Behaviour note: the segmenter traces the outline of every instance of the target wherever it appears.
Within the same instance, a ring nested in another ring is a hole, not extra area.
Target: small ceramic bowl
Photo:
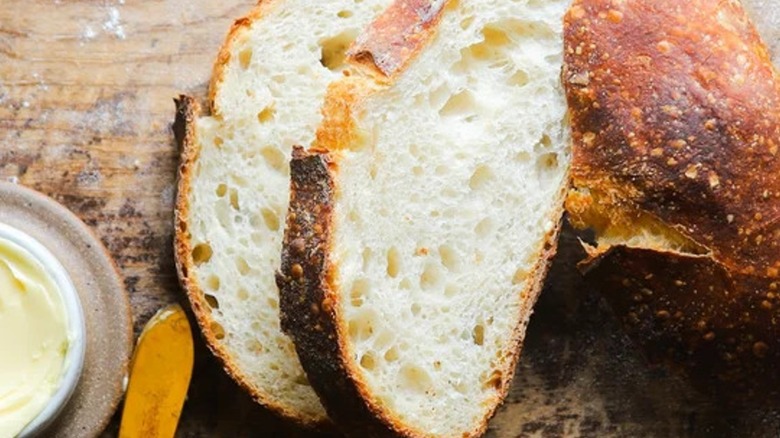
[[[69,343],[64,362],[63,371],[58,389],[54,393],[45,407],[19,434],[19,438],[28,438],[40,435],[56,418],[66,405],[77,386],[83,369],[86,346],[86,330],[84,314],[78,294],[68,273],[56,257],[37,240],[20,230],[0,222],[0,237],[12,242],[28,251],[43,267],[57,285],[63,302],[67,318]]]

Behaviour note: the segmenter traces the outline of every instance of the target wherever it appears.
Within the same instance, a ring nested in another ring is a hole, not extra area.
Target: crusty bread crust
[[[405,69],[407,65],[430,40],[442,15],[442,10],[449,0],[434,2],[430,0],[395,1],[386,11],[370,24],[368,28],[358,37],[349,53],[351,63],[356,66],[367,68],[389,78]]]
[[[576,194],[570,198],[569,211],[582,226],[587,212],[598,211],[613,223],[647,214],[672,232],[680,233],[704,254],[684,254],[618,246],[593,252],[585,266],[589,279],[604,292],[633,335],[655,359],[681,364],[701,388],[727,396],[742,394],[759,396],[780,395],[780,343],[778,277],[780,270],[780,161],[776,158],[780,141],[780,83],[766,48],[738,1],[675,0],[636,1],[576,0],[565,19],[565,57],[564,82],[572,117],[574,152],[572,175]]]
[[[187,225],[190,207],[188,197],[191,190],[193,166],[197,159],[200,147],[196,140],[196,120],[200,113],[200,106],[194,98],[182,94],[175,102],[177,111],[173,128],[176,140],[180,150],[180,162],[178,170],[178,184],[174,216],[174,258],[180,283],[191,305],[196,320],[207,346],[220,362],[229,376],[256,401],[281,417],[305,427],[325,430],[329,430],[333,426],[325,419],[305,416],[300,412],[275,402],[273,398],[248,381],[241,369],[233,362],[230,355],[223,347],[214,331],[214,321],[211,316],[211,309],[206,301],[204,292],[195,276],[191,275],[195,265],[192,254],[192,245]]]
[[[283,245],[281,271],[276,275],[279,290],[282,330],[293,338],[297,352],[311,384],[319,396],[329,415],[346,435],[358,437],[421,437],[430,435],[425,431],[414,430],[377,402],[358,371],[347,337],[348,329],[339,309],[339,286],[336,282],[338,267],[329,257],[333,252],[332,230],[334,197],[338,190],[339,158],[342,150],[348,149],[356,135],[352,111],[360,107],[363,98],[379,88],[376,82],[384,83],[383,79],[375,76],[373,81],[360,77],[349,77],[330,85],[323,109],[324,120],[318,131],[315,144],[306,152],[300,147],[295,149],[291,165],[291,194]],[[410,43],[404,48],[387,48],[383,44],[394,44],[399,39],[374,28],[368,34],[378,35],[379,41],[359,40],[355,53],[372,53],[369,57],[353,56],[352,63],[372,62],[377,64],[372,69],[391,78],[399,74],[434,35],[444,6],[437,10],[437,18],[426,14],[403,15],[409,12],[400,0],[383,16],[377,19],[374,26],[391,26],[393,22],[387,18],[401,16],[403,40]],[[508,393],[524,337],[527,318],[542,288],[546,274],[556,251],[567,184],[563,184],[550,219],[554,226],[546,235],[538,251],[538,257],[526,289],[519,292],[523,298],[520,320],[524,321],[513,333],[507,334],[515,348],[504,369],[496,370],[494,381],[498,394],[483,418],[472,430],[464,433],[464,437],[481,436],[487,428],[487,423]],[[410,17],[423,21],[424,25],[414,26]],[[415,36],[406,34],[415,29],[421,34]],[[407,4],[417,4],[416,0],[411,0]]]

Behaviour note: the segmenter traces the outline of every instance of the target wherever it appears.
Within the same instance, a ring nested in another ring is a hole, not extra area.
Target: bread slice
[[[651,6],[645,1],[576,0],[566,20],[566,69],[564,75],[572,116],[574,159],[572,167],[573,188],[566,205],[575,224],[596,231],[596,245],[584,265],[589,282],[604,293],[632,337],[640,343],[651,360],[682,368],[701,390],[724,398],[780,399],[780,239],[780,77],[770,61],[769,52],[738,1],[687,0],[654,0]]]
[[[176,213],[176,261],[180,277],[207,343],[231,376],[259,402],[283,416],[310,426],[326,422],[325,413],[304,375],[290,340],[279,331],[278,296],[273,277],[280,263],[280,251],[289,190],[289,158],[293,144],[309,144],[321,119],[320,108],[328,84],[343,74],[345,50],[364,26],[389,4],[389,0],[334,0],[318,2],[299,0],[270,0],[261,2],[248,16],[235,22],[218,56],[210,88],[210,116],[202,116],[193,98],[184,97],[180,100],[178,131],[183,148]]]
[[[359,39],[350,59],[363,67],[362,73],[332,84],[325,103],[325,120],[309,153],[298,148],[291,165],[292,189],[279,282],[283,329],[292,336],[304,369],[332,419],[352,436],[475,436],[481,434],[509,388],[526,326],[556,244],[570,153],[566,107],[560,76],[562,61],[562,20],[568,0],[506,2],[494,0],[464,0],[448,2],[404,1],[395,2]]]

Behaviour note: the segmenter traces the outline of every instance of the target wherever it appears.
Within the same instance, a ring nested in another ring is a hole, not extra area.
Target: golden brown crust
[[[330,84],[321,111],[323,118],[317,130],[315,140],[309,150],[320,152],[336,151],[342,148],[349,148],[358,144],[360,140],[354,124],[353,112],[361,103],[365,96],[377,88],[373,81],[357,76],[343,78]]]
[[[449,0],[436,2],[429,0],[405,0],[392,3],[385,12],[375,19],[358,38],[351,49],[349,55],[351,63],[358,66],[366,67],[371,71],[375,71],[386,77],[390,77],[404,70],[407,65],[431,39],[437,28],[445,6]]]
[[[176,118],[172,128],[180,151],[180,162],[178,170],[178,183],[174,216],[174,258],[180,283],[187,296],[199,328],[208,347],[221,363],[228,375],[256,401],[281,417],[308,428],[327,430],[332,428],[330,422],[325,419],[302,416],[300,412],[295,411],[277,403],[267,394],[249,382],[243,372],[234,362],[219,340],[215,331],[215,321],[210,317],[211,309],[205,298],[205,295],[194,274],[195,264],[192,254],[192,244],[187,222],[190,215],[189,195],[191,191],[194,164],[197,160],[200,148],[196,138],[196,120],[200,113],[200,105],[192,97],[181,95],[176,101]]]
[[[780,268],[780,162],[776,159],[780,138],[780,84],[765,47],[737,0],[642,1],[576,0],[565,19],[565,63],[563,78],[571,111],[574,147],[573,186],[614,223],[645,215],[674,230],[711,255],[711,259],[619,247],[598,255],[589,271],[591,280],[601,285],[623,317],[684,312],[685,318],[677,322],[652,325],[651,332],[631,331],[647,346],[650,340],[662,342],[653,351],[669,350],[674,359],[688,355],[691,374],[703,379],[714,378],[736,392],[754,385],[741,379],[756,377],[780,348],[775,320],[777,305],[764,303]],[[640,286],[655,293],[653,300],[629,306],[624,295]],[[713,332],[714,341],[701,342],[702,332],[693,340],[701,324]],[[768,347],[758,356],[749,352],[750,339]],[[673,272],[688,285],[679,289],[664,272]],[[628,269],[637,270],[619,281],[604,278]],[[570,201],[576,219],[583,221],[583,206]],[[774,381],[780,374],[775,371],[761,376]],[[649,279],[639,278],[640,273],[657,275]]]

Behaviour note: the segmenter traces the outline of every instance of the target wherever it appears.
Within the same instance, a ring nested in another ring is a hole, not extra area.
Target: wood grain
[[[251,8],[249,1],[100,0],[3,0],[0,9],[0,179],[15,181],[54,197],[79,215],[105,243],[121,268],[133,304],[136,332],[160,306],[182,299],[172,262],[172,212],[177,155],[170,128],[174,112],[172,98],[181,92],[204,97],[214,56],[231,22]],[[777,436],[780,432],[780,415],[776,407],[737,410],[697,396],[680,381],[660,370],[649,370],[594,292],[584,291],[571,262],[576,256],[577,243],[567,236],[563,257],[559,258],[532,322],[515,383],[508,401],[491,424],[489,437],[546,436]],[[304,432],[285,426],[241,394],[198,341],[194,377],[177,436],[186,437],[307,436]],[[748,5],[772,33],[771,20],[779,16],[772,1],[751,0]],[[117,419],[103,435],[116,436]]]

